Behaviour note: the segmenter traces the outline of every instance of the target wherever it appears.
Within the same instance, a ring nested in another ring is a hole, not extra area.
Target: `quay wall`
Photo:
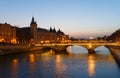
[[[109,51],[110,49],[111,53],[115,59],[118,64],[120,65],[120,46],[109,46]]]
[[[0,45],[0,55],[4,55],[9,54],[23,52],[27,52],[31,51],[40,50],[44,48],[40,46],[38,47],[32,46],[28,44],[11,44],[13,45],[9,44],[11,45]]]

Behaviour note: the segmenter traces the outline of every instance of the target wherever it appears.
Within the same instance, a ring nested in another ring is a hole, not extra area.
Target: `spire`
[[[56,32],[59,34],[64,35],[64,31],[63,33],[60,29]]]
[[[61,30],[60,29],[56,32],[59,34],[61,34]]]
[[[34,17],[32,17],[32,22],[34,22]]]
[[[36,24],[35,19],[34,21],[34,17],[32,17],[31,25],[32,24]]]
[[[53,32],[56,33],[56,29],[54,27]]]
[[[61,32],[60,28],[58,31],[59,32]]]
[[[50,25],[50,32],[52,32],[53,31]]]

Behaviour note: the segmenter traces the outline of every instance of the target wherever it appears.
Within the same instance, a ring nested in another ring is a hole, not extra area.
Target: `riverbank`
[[[120,47],[109,46],[109,50],[110,48],[111,53],[114,57],[117,63],[120,65]]]
[[[44,49],[42,46],[36,47],[37,46],[32,46],[28,44],[13,44],[11,45],[0,45],[0,55],[12,54],[13,53],[25,52],[34,51]]]
[[[0,45],[0,55],[12,54],[13,53],[24,52],[29,51],[29,47],[31,47],[27,44],[5,44],[3,45],[4,44]]]

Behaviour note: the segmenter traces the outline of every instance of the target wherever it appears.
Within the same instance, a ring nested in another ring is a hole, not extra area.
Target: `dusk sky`
[[[50,26],[54,28],[54,27],[58,30],[59,28],[67,34],[71,36],[82,38],[83,37],[89,37],[94,36],[92,37],[99,36],[109,35],[113,32],[120,28],[120,0],[0,0],[0,23],[4,23],[6,22],[12,25],[15,25],[21,27],[25,27],[30,26],[30,24],[32,16],[34,16],[36,21],[37,21],[38,27],[49,29],[50,27]]]

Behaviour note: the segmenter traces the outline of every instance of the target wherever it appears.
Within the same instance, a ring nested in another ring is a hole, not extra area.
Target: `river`
[[[64,51],[60,53],[55,53],[55,51],[51,50],[45,50],[30,52],[23,53],[13,54],[8,55],[0,56],[0,78],[120,78],[120,69],[119,65],[118,65],[108,49],[102,46],[95,49],[97,53],[93,54],[88,54],[87,50],[85,48],[77,46],[72,46],[74,47],[68,47],[67,49],[68,53],[64,52]]]

